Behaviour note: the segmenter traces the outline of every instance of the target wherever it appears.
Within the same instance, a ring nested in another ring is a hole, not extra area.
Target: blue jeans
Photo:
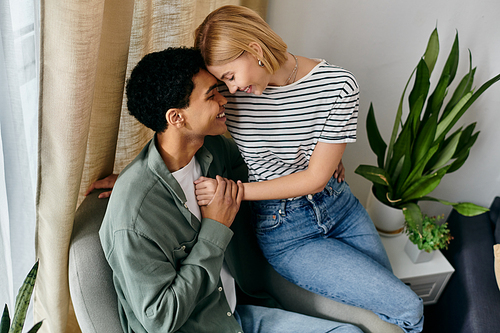
[[[296,199],[257,201],[251,203],[257,239],[264,255],[277,272],[290,281],[308,290],[343,303],[370,310],[386,321],[397,325],[407,332],[421,332],[423,328],[423,302],[413,291],[393,274],[388,258],[379,236],[367,212],[350,190],[346,182],[339,183],[333,177],[322,192]]]
[[[363,333],[362,329],[350,324],[340,323],[296,313],[274,308],[270,308],[248,305],[238,305],[234,314],[237,321],[239,322],[245,333],[321,333],[325,332],[344,333]]]

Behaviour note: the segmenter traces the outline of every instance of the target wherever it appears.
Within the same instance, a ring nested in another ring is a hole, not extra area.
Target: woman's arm
[[[339,166],[346,144],[335,144],[318,142],[314,150],[306,170],[298,172],[278,178],[266,181],[246,183],[243,184],[244,191],[243,200],[260,200],[283,199],[312,194],[322,191]],[[213,182],[209,181],[203,178],[195,182],[196,186],[196,193],[199,205],[205,205],[209,203],[215,190]],[[342,170],[338,172],[343,181],[343,166],[341,166]]]
[[[316,146],[310,159],[308,169],[275,179],[260,182],[244,183],[244,200],[259,200],[282,199],[295,197],[320,192],[322,191],[336,170],[342,157],[346,144],[332,144],[319,142]]]

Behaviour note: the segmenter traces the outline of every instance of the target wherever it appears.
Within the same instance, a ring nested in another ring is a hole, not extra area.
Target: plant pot
[[[374,195],[371,189],[370,189],[367,201],[366,209],[376,228],[380,235],[387,237],[392,237],[400,235],[404,230],[404,217],[402,210],[387,206],[378,200]]]
[[[412,242],[408,239],[408,240],[405,246],[405,252],[409,257],[412,261],[414,263],[421,263],[431,261],[434,255],[434,251],[430,252],[427,252],[423,250],[420,250],[417,245]]]

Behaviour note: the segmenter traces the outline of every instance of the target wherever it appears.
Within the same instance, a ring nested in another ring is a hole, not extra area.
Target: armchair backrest
[[[69,252],[69,280],[70,292],[76,317],[82,332],[87,333],[123,333],[118,313],[118,301],[112,279],[112,272],[104,256],[98,233],[105,213],[108,199],[98,199],[99,191],[95,191],[86,197],[76,212]]]

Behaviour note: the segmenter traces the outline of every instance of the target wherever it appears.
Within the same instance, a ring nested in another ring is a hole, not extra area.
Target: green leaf
[[[401,206],[402,210],[405,217],[405,220],[408,225],[412,228],[418,230],[421,234],[422,232],[422,227],[423,215],[419,206],[415,203],[407,203]]]
[[[37,331],[41,328],[43,321],[41,321],[39,322],[32,327],[33,328],[29,330],[28,333],[34,333],[39,332]]]
[[[410,186],[409,186],[407,191],[403,194],[402,199],[404,202],[419,199],[424,196],[432,192],[439,184],[441,180],[446,173],[448,167],[444,167],[433,173],[429,175],[425,176],[418,180]]]
[[[462,98],[455,106],[447,116],[442,120],[438,123],[435,136],[435,140],[438,141],[442,140],[448,131],[451,129],[453,121],[471,98],[473,93],[469,92],[464,96]]]
[[[459,84],[455,90],[451,98],[447,104],[441,116],[441,119],[445,118],[449,113],[452,109],[460,100],[465,94],[471,91],[472,86],[474,79],[476,68],[470,68],[469,72],[464,76]]]
[[[15,309],[11,328],[8,333],[21,333],[24,323],[27,311],[30,301],[35,282],[38,269],[38,261],[37,261],[25,279],[23,284],[19,290],[16,300]]]
[[[418,135],[419,129],[421,125],[421,115],[425,101],[425,96],[421,95],[416,101],[411,110],[410,108],[410,113],[408,116],[408,118],[412,125],[412,137],[414,138]]]
[[[442,167],[448,163],[454,155],[458,145],[460,137],[462,133],[460,130],[454,133],[450,140],[445,146],[441,152],[437,161],[436,164],[431,167],[430,170],[436,170]]]
[[[389,202],[387,198],[388,194],[388,187],[380,184],[374,183],[373,183],[372,187],[372,191],[374,195],[378,200],[386,205],[391,206],[392,206],[390,202]]]
[[[476,132],[470,139],[466,146],[462,147],[459,153],[456,157],[456,159],[451,165],[447,173],[451,173],[456,171],[457,170],[464,164],[467,159],[469,155],[470,149],[477,139],[479,132]]]
[[[4,309],[0,323],[0,333],[8,333],[8,331],[10,327],[10,318],[9,314],[8,307],[9,306],[5,305]]]
[[[479,133],[480,132],[476,132],[474,135],[472,134],[475,128],[476,124],[476,121],[468,126],[463,130],[458,144],[456,154],[455,152],[454,158],[461,154],[465,149],[469,148],[474,144]]]
[[[388,186],[390,186],[390,179],[384,169],[368,165],[359,165],[355,171],[355,173],[356,173],[362,176],[370,181],[374,183],[383,185]]]
[[[445,135],[455,124],[472,104],[473,104],[475,100],[481,96],[489,87],[500,80],[500,74],[497,75],[482,85],[471,97],[467,98],[465,104],[460,107],[456,110],[457,112],[447,127],[443,131],[441,135]],[[448,119],[454,112],[457,107],[467,95],[468,97],[470,93],[467,93],[462,99],[452,110],[448,116],[444,119]],[[439,124],[438,127],[439,130]]]
[[[387,164],[385,169],[388,171],[388,174],[394,174],[395,170],[397,167],[400,160],[404,157],[410,159],[412,154],[408,152],[408,149],[411,145],[411,128],[407,124],[402,130],[397,140],[394,145],[393,151],[393,155],[388,166]]]
[[[421,131],[416,138],[413,150],[413,160],[415,164],[419,162],[422,158],[428,155],[430,147],[433,145],[434,141],[435,134],[437,127],[437,122],[438,115],[434,113],[425,123]]]
[[[414,111],[416,102],[417,103],[418,98],[422,98],[422,108],[423,106],[423,102],[426,98],[429,90],[430,84],[430,76],[428,67],[425,61],[422,58],[417,66],[414,86],[409,96],[409,102],[410,114]],[[418,113],[418,119],[420,119],[421,107]],[[409,116],[408,119],[414,119],[416,116]]]
[[[391,197],[401,197],[403,185],[408,178],[409,175],[412,171],[412,161],[410,157],[411,153],[409,149],[408,150],[401,160],[399,164],[398,163],[397,173],[394,173],[391,177],[392,181],[396,184],[394,188],[393,193],[391,193]]]
[[[437,28],[435,28],[430,37],[427,46],[425,53],[423,57],[426,63],[428,68],[429,74],[431,74],[433,70],[438,57],[439,51],[439,40]]]
[[[428,162],[434,155],[438,150],[439,146],[440,145],[433,145],[429,150],[427,154],[416,164],[411,172],[406,179],[401,189],[403,192],[407,190],[409,186],[417,180],[421,178],[425,169],[425,167]]]
[[[486,212],[490,210],[489,209],[485,207],[481,206],[468,202],[456,203],[430,197],[424,197],[420,200],[425,201],[435,201],[445,205],[449,205],[454,207],[453,208],[459,213],[462,215],[470,217],[478,215]]]
[[[384,159],[387,146],[380,134],[376,121],[373,107],[371,102],[368,112],[366,124],[367,134],[370,146],[373,151],[377,157],[377,163],[380,168],[384,168]]]
[[[393,182],[396,183],[397,176],[395,174],[403,164],[403,160],[405,164],[411,163],[411,155],[412,155],[410,150],[412,145],[413,140],[412,133],[413,135],[412,117],[414,117],[410,114],[407,121],[403,125],[400,133],[398,136],[396,141],[393,146],[393,151],[392,156],[389,161],[389,164],[385,166],[385,170],[390,174]],[[414,108],[414,112],[416,111]]]
[[[467,159],[469,155],[469,150],[468,150],[463,153],[463,154],[458,156],[454,162],[450,165],[450,167],[447,172],[448,174],[456,171],[464,164]]]
[[[478,215],[486,212],[490,210],[488,208],[473,204],[474,203],[465,202],[463,203],[454,204],[453,207],[458,212],[462,215],[467,216],[469,217]]]
[[[456,32],[455,37],[455,39],[451,50],[446,63],[443,70],[443,75],[448,75],[450,76],[449,83],[450,85],[454,79],[455,76],[457,71],[459,60],[459,45],[458,32]]]
[[[406,93],[407,88],[410,82],[412,77],[416,70],[416,67],[411,74],[406,84],[402,94],[396,115],[395,121],[393,126],[393,130],[391,136],[388,148],[386,157],[385,168],[389,168],[390,159],[392,158],[394,144],[395,144],[398,134],[399,127],[401,122],[402,113],[404,97]],[[396,160],[399,161],[399,159]]]
[[[433,93],[430,97],[428,101],[427,108],[423,118],[425,120],[429,118],[432,114],[440,110],[447,93],[447,88],[452,82],[455,76],[457,71],[459,58],[458,39],[458,33],[456,33],[455,40],[437,85]]]
[[[443,75],[440,79],[433,93],[430,97],[428,101],[426,112],[423,119],[428,119],[433,113],[438,113],[442,106],[444,99],[447,94],[447,90],[451,77],[448,75]]]

